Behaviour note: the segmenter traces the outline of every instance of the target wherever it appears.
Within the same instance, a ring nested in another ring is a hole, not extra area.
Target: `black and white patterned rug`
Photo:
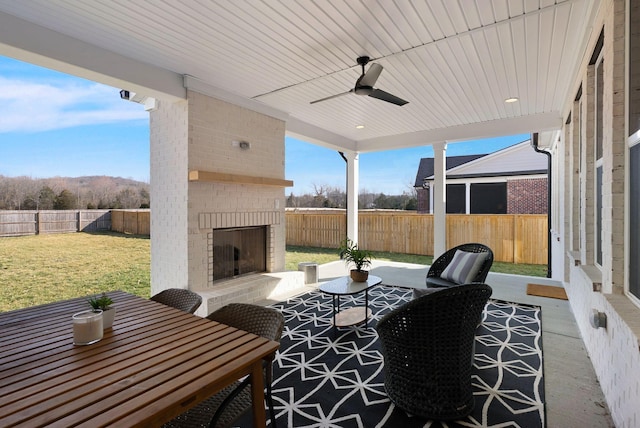
[[[374,313],[367,326],[339,329],[335,335],[331,323],[332,297],[316,291],[273,305],[285,315],[286,323],[280,349],[274,364],[273,400],[274,399],[278,428],[301,427],[369,428],[378,427],[521,427],[532,428],[545,426],[540,314],[540,308],[490,299],[483,315],[483,321],[477,333],[473,381],[475,407],[471,415],[464,419],[452,422],[428,421],[409,416],[392,404],[385,394],[380,345],[374,326],[378,319],[387,312],[411,299],[411,289],[380,285],[369,290],[369,306]],[[340,298],[345,306],[356,303],[363,304],[363,296]],[[250,414],[238,421],[240,427],[250,427],[251,423]]]

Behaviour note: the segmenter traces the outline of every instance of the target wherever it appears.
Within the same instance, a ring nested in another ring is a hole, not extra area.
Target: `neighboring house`
[[[531,144],[530,139],[490,154],[457,156],[446,157],[446,213],[483,214],[546,214],[548,210],[547,156],[536,152]],[[414,186],[417,192],[418,206],[418,213],[433,213],[432,191],[434,176],[434,158],[421,158]]]

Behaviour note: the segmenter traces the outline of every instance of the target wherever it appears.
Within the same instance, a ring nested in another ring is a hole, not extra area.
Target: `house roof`
[[[381,0],[291,1],[253,1],[213,0],[203,1],[0,0],[0,54],[169,102],[186,98],[187,88],[284,120],[288,135],[338,150],[365,152],[561,129],[567,101],[577,92],[574,72],[582,57],[598,36],[591,29],[599,2],[595,0],[548,0],[468,2],[464,0],[396,1]],[[374,86],[410,102],[401,107],[369,97],[349,94],[314,104],[309,102],[351,90],[362,71],[355,58],[365,55],[384,67]],[[516,96],[520,102],[505,104],[504,99]]]
[[[421,158],[416,176],[414,187],[421,187],[424,179],[434,176],[434,158]],[[447,171],[455,167],[485,156],[487,154],[481,154],[477,155],[452,156],[446,158],[446,169]]]
[[[466,178],[545,174],[547,170],[547,156],[536,152],[531,145],[530,139],[489,154],[446,157],[447,178]],[[416,176],[414,187],[421,187],[424,179],[433,179],[434,171],[434,158],[422,158]]]

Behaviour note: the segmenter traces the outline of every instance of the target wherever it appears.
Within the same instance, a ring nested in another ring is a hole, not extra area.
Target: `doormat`
[[[544,285],[540,284],[536,284],[529,283],[527,286],[527,295],[531,295],[543,297],[547,297],[559,299],[568,300],[566,293],[563,287]]]

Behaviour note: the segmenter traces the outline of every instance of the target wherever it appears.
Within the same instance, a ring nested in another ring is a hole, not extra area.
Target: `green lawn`
[[[148,237],[144,237],[112,233],[72,233],[0,238],[0,311],[4,311],[117,289],[148,298],[150,294],[150,241]]]
[[[150,241],[148,237],[136,236],[113,233],[72,233],[0,238],[0,312],[118,289],[146,298],[150,296]],[[286,270],[297,270],[298,262],[311,261],[321,264],[339,260],[338,249],[327,249],[287,246]],[[494,262],[492,271],[545,277],[546,265],[518,265]],[[374,252],[374,259],[420,264],[430,264],[433,257],[388,253]]]
[[[287,246],[286,261],[285,269],[290,270],[297,270],[298,262],[314,262],[321,264],[333,261],[339,260],[338,249],[332,249],[291,246]],[[501,262],[494,262],[490,271],[510,274],[545,277],[547,273],[547,265],[517,264]],[[428,256],[382,252],[372,252],[374,259],[416,264],[430,265],[433,260],[433,256]]]

